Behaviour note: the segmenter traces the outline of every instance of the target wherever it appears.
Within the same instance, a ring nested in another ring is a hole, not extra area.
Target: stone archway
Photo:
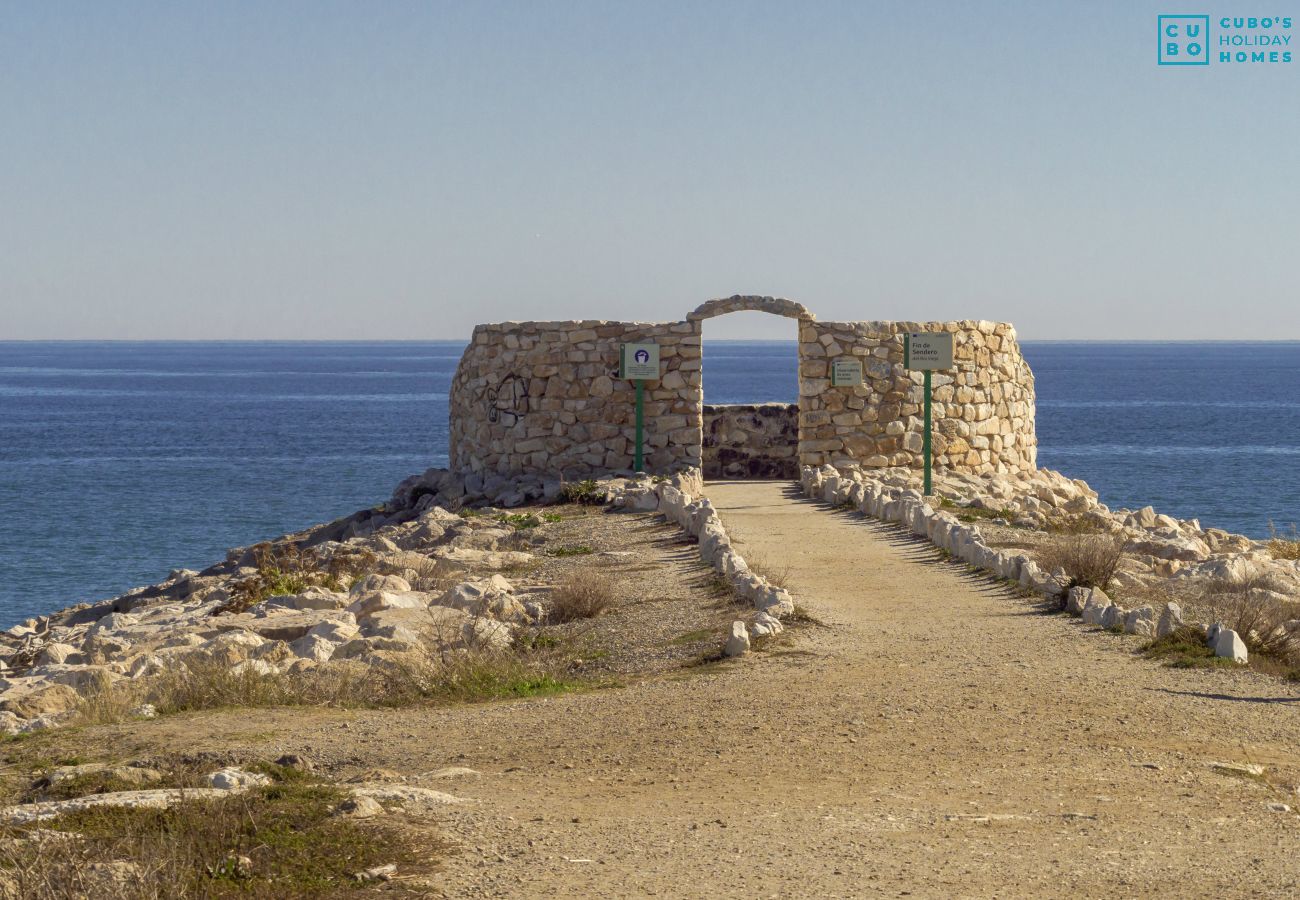
[[[706,479],[731,478],[797,478],[799,467],[798,448],[800,427],[799,404],[778,402],[704,405],[703,382],[701,378],[700,393],[701,415],[700,448],[701,467]],[[701,342],[701,363],[703,359],[702,321],[706,319],[740,311],[757,311],[805,322],[814,322],[815,316],[800,303],[783,298],[753,295],[735,295],[705,302],[688,314],[687,321],[693,324]]]
[[[816,316],[800,303],[783,298],[753,295],[734,295],[727,298],[713,299],[702,304],[686,316],[688,321],[695,322],[729,313],[741,311],[758,311],[789,318],[815,320]]]

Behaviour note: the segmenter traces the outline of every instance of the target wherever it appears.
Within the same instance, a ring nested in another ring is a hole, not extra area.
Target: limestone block
[[[1248,661],[1248,652],[1245,644],[1237,633],[1233,629],[1220,628],[1212,639],[1211,645],[1217,657],[1231,659],[1235,662],[1243,664]]]
[[[731,629],[723,650],[724,656],[733,657],[744,655],[750,648],[750,638],[744,622],[736,619],[732,624]]]

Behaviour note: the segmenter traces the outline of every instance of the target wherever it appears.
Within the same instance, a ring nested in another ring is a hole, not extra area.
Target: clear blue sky
[[[474,322],[532,318],[676,319],[705,299],[743,291],[801,299],[823,319],[1012,319],[1024,338],[1300,338],[1296,262],[1300,239],[1300,65],[1158,68],[1155,21],[1165,2],[812,3],[634,2],[277,3],[3,2],[0,13],[0,338],[430,338],[466,336]],[[714,336],[789,337],[789,321],[750,315],[710,324]],[[1281,10],[1240,3],[1172,12],[1296,14],[1300,3]]]

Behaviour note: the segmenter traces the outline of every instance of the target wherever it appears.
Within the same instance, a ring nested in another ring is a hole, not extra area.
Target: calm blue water
[[[0,343],[0,510],[7,532],[0,544],[0,628],[31,615],[158,580],[174,567],[201,568],[222,557],[226,548],[304,527],[384,500],[401,477],[447,461],[447,390],[464,342],[408,343]],[[1268,520],[1300,521],[1300,344],[1102,344],[1028,343],[1024,350],[1038,377],[1040,463],[1088,480],[1113,507],[1152,504],[1163,511],[1253,535],[1266,534]],[[705,398],[713,403],[796,399],[793,342],[718,342],[705,342]]]

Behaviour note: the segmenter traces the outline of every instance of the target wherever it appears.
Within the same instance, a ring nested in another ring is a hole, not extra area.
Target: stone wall
[[[702,465],[704,478],[797,478],[799,473],[797,454],[798,432],[798,404],[767,403],[752,405],[706,405],[703,409],[703,425]]]
[[[700,464],[701,400],[701,348],[698,323],[621,323],[602,321],[565,321],[561,322],[510,322],[477,326],[452,381],[450,396],[450,465],[454,471],[508,474],[553,473],[573,477],[632,468],[635,443],[634,384],[617,377],[620,342],[654,341],[659,347],[663,379],[645,385],[645,464],[648,472],[666,472]]]
[[[910,331],[946,331],[954,333],[954,371],[933,373],[934,466],[975,473],[1022,473],[1036,469],[1035,399],[1033,375],[1021,354],[1011,324],[968,321],[941,323],[878,322],[832,323],[802,320],[800,324],[800,430],[799,457],[802,465],[859,465],[866,467],[922,467],[922,373],[903,369],[903,335]],[[864,384],[852,387],[831,387],[829,372],[836,357],[857,356],[863,363]]]
[[[948,331],[954,334],[955,371],[933,374],[934,455],[936,467],[975,473],[1018,474],[1036,469],[1034,379],[1019,350],[1013,326],[1003,323],[820,322],[799,303],[778,298],[739,296],[706,302],[678,323],[623,323],[602,321],[512,322],[477,326],[453,379],[450,400],[450,467],[457,472],[508,475],[545,473],[573,477],[631,469],[635,443],[634,384],[617,377],[619,343],[653,341],[660,346],[662,379],[645,384],[646,471],[661,474],[699,465],[710,476],[767,477],[795,432],[798,464],[811,466],[918,467],[922,466],[922,374],[903,370],[903,335],[909,331]],[[796,423],[780,426],[758,414],[721,413],[704,429],[701,381],[701,327],[709,317],[739,310],[758,310],[798,319],[800,393]],[[863,385],[832,388],[829,373],[833,361],[844,355],[863,360]],[[796,477],[796,469],[783,463],[779,477]]]

